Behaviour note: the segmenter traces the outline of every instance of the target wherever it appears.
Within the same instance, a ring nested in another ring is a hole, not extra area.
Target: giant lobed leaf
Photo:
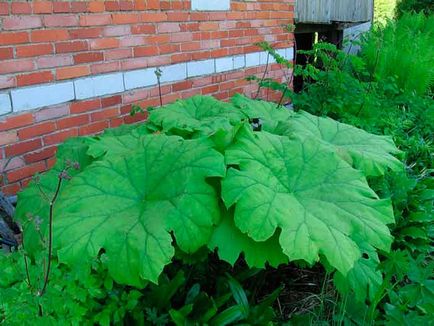
[[[391,137],[374,135],[363,130],[328,118],[314,116],[306,112],[300,111],[288,121],[280,123],[276,129],[276,133],[289,136],[294,135],[301,137],[315,137],[326,146],[335,151],[343,158],[356,168],[363,171],[366,176],[376,176],[383,175],[388,168],[394,170],[402,170],[404,165],[393,155],[401,153],[396,147]]]
[[[87,154],[94,158],[111,157],[115,157],[121,155],[126,155],[128,152],[133,153],[139,148],[145,135],[148,135],[152,133],[146,128],[146,125],[141,125],[134,128],[122,128],[117,132],[114,130],[108,130],[103,135],[85,139],[89,147]]]
[[[152,111],[149,117],[149,122],[161,128],[165,132],[176,132],[176,130],[186,131],[191,133],[196,132],[203,134],[209,135],[220,129],[229,130],[231,126],[236,124],[245,117],[242,112],[238,110],[231,105],[217,100],[209,96],[195,96],[185,100],[180,100],[156,110]]]
[[[205,181],[209,177],[223,177],[225,172],[223,156],[210,147],[208,139],[184,140],[176,136],[151,135],[143,137],[141,144],[133,154],[117,157],[107,157],[103,160],[94,163],[69,183],[56,206],[55,213],[59,217],[55,224],[55,238],[59,253],[59,259],[70,264],[76,264],[95,257],[104,249],[108,270],[113,278],[120,283],[140,286],[143,280],[157,281],[164,266],[169,263],[174,253],[171,236],[169,232],[173,232],[179,247],[186,252],[193,252],[207,243],[212,231],[212,226],[217,223],[220,217],[217,194],[212,186]]]
[[[245,260],[250,267],[264,268],[267,263],[276,268],[281,264],[287,263],[288,259],[283,253],[278,241],[278,234],[273,235],[270,239],[260,242],[255,241],[242,232],[235,226],[233,212],[225,210],[220,221],[214,230],[208,246],[212,250],[218,247],[218,252],[219,258],[228,262],[233,266],[243,252]]]
[[[299,139],[273,135],[266,132],[255,133],[247,125],[238,133],[236,141],[226,152],[226,163],[238,167],[229,169],[222,185],[222,197],[227,207],[235,206],[235,223],[240,230],[256,241],[265,241],[281,228],[280,243],[285,254],[292,260],[302,259],[310,263],[317,261],[320,254],[324,255],[331,265],[345,275],[360,257],[360,250],[354,238],[361,237],[371,245],[384,250],[389,250],[392,238],[386,224],[394,221],[392,208],[389,200],[380,200],[368,184],[360,171],[355,170],[337,155],[326,148],[314,138]]]

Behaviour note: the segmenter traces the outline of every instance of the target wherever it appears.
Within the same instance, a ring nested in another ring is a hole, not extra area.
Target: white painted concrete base
[[[205,11],[223,11],[230,10],[230,0],[192,0],[191,2],[192,6],[192,10]]]
[[[36,109],[48,106],[60,104],[75,100],[81,100],[120,93],[138,88],[157,86],[157,78],[155,74],[156,67],[141,69],[74,79],[64,82],[36,85],[28,87],[15,88],[5,92],[0,93],[0,115]],[[267,64],[268,55],[264,52],[256,52],[247,54],[176,64],[160,67],[162,74],[160,79],[162,83],[172,83],[192,78],[258,66]],[[289,60],[293,60],[293,48],[278,49],[279,54]],[[271,56],[268,59],[270,64],[275,62]]]

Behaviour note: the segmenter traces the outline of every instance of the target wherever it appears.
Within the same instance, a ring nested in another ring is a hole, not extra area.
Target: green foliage
[[[434,81],[434,42],[432,42],[434,35],[434,16],[426,16],[422,14],[404,14],[398,21],[390,21],[383,27],[378,27],[374,29],[366,35],[361,47],[361,55],[365,62],[369,73],[378,81],[390,78],[394,78],[398,87],[406,92],[410,93],[414,92],[420,95],[426,94],[432,89]]]
[[[418,13],[422,12],[427,16],[431,15],[434,11],[434,2],[431,0],[401,0],[397,3],[396,10],[396,17],[398,18],[402,17],[405,13],[410,12],[414,12]]]
[[[362,256],[346,276],[335,273],[334,282],[342,296],[333,320],[362,325],[376,321],[390,325],[430,322],[433,318],[432,299],[432,258],[434,238],[434,184],[433,180],[434,146],[434,100],[429,96],[432,79],[432,63],[425,66],[434,56],[426,53],[432,51],[432,17],[426,18],[422,15],[406,15],[399,22],[391,23],[384,28],[373,31],[361,45],[364,52],[359,56],[348,55],[330,44],[317,43],[312,51],[304,51],[309,58],[307,67],[295,67],[294,72],[305,79],[305,89],[299,94],[293,94],[286,83],[282,84],[271,80],[259,81],[261,87],[268,87],[282,92],[284,96],[291,99],[295,110],[304,119],[288,128],[280,124],[277,130],[294,130],[296,134],[309,133],[309,125],[320,126],[328,120],[299,111],[306,111],[318,115],[325,115],[376,134],[391,136],[401,151],[407,171],[386,171],[379,165],[365,166],[357,165],[369,176],[368,183],[380,198],[392,198],[396,224],[391,228],[394,239],[391,253],[376,253],[369,244],[364,245],[361,238],[359,243]],[[365,138],[360,130],[355,129],[366,142],[366,148],[359,153],[354,152],[356,141],[352,140],[356,133],[347,136],[342,129],[329,134],[320,129],[312,135],[340,150],[340,156],[355,165],[358,155],[364,158],[369,157],[371,163],[388,157],[383,151],[378,157],[375,153],[376,144]],[[427,47],[420,57],[402,58],[401,48],[409,49],[412,44]],[[352,149],[349,153],[341,141],[348,143]]]
[[[249,324],[267,325],[275,316],[269,305],[276,299],[278,292],[273,293],[265,302],[252,307],[243,289],[231,276],[226,278],[231,295],[217,283],[217,289],[202,292],[185,273],[192,267],[201,268],[215,248],[219,258],[233,264],[242,256],[250,267],[278,266],[292,261],[312,265],[320,261],[332,273],[336,270],[344,280],[356,278],[362,273],[376,273],[376,249],[386,252],[390,250],[392,238],[387,225],[394,223],[391,201],[380,197],[369,187],[366,177],[372,175],[379,177],[388,170],[399,171],[403,168],[393,155],[398,153],[390,138],[372,135],[329,119],[317,119],[304,112],[295,113],[271,103],[253,100],[237,95],[231,104],[223,103],[209,97],[194,97],[152,111],[146,124],[106,131],[102,136],[81,138],[67,142],[60,148],[55,168],[31,183],[27,189],[19,194],[17,216],[24,229],[24,254],[30,257],[30,289],[22,270],[16,282],[0,287],[0,294],[19,288],[24,291],[17,296],[28,315],[64,320],[71,311],[56,312],[50,298],[60,301],[60,294],[34,295],[42,274],[33,271],[43,260],[47,246],[49,203],[65,165],[72,163],[78,168],[65,177],[54,205],[53,277],[48,288],[51,292],[69,277],[80,282],[69,290],[75,303],[75,295],[88,287],[87,282],[94,276],[99,280],[94,291],[98,303],[109,297],[125,296],[127,303],[117,301],[104,309],[92,305],[76,308],[84,311],[77,318],[84,319],[99,315],[101,325],[122,320],[148,321],[156,325],[166,325],[171,319],[179,325],[191,322],[202,324],[221,325],[244,321]],[[4,311],[7,319],[22,318],[8,308]],[[368,264],[361,260],[365,251],[372,255]],[[22,296],[28,296],[42,301],[28,301]],[[15,298],[9,298],[6,307],[13,305]],[[113,294],[113,286],[121,291]],[[368,150],[374,143],[375,151]]]

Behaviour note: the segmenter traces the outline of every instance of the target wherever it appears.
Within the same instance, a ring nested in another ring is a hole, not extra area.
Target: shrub
[[[434,196],[433,168],[434,156],[434,102],[432,98],[405,91],[397,85],[397,80],[392,77],[381,79],[374,78],[373,72],[366,68],[365,58],[348,55],[330,44],[317,43],[313,50],[304,52],[310,57],[307,67],[294,67],[295,74],[303,76],[306,82],[304,90],[299,94],[294,94],[289,87],[289,83],[279,83],[269,79],[257,80],[260,86],[279,91],[292,100],[295,111],[303,110],[320,115],[327,115],[337,120],[357,126],[370,132],[392,136],[398,147],[403,151],[406,164],[406,173],[387,173],[378,177],[369,178],[369,183],[379,196],[392,199],[396,224],[392,229],[395,239],[392,253],[379,256],[380,264],[379,275],[374,273],[359,274],[355,279],[362,280],[369,276],[369,284],[378,290],[368,304],[359,299],[366,293],[357,292],[352,296],[350,290],[355,284],[347,283],[343,287],[337,274],[334,281],[341,293],[349,292],[341,297],[340,304],[342,312],[335,314],[334,319],[362,325],[374,320],[391,324],[425,323],[432,319],[432,304],[434,299],[433,278],[432,279],[433,262],[432,258],[434,235]],[[265,50],[275,57],[276,62],[283,62],[283,67],[287,67],[288,63],[274,51],[264,46]]]
[[[73,279],[88,280],[91,275],[104,274],[108,281],[108,293],[97,291],[105,298],[113,292],[111,282],[119,289],[114,295],[141,297],[154,284],[160,284],[165,270],[176,269],[176,258],[216,251],[221,260],[234,264],[242,254],[250,268],[263,268],[268,264],[275,267],[292,261],[312,265],[320,261],[334,275],[341,289],[353,288],[358,298],[373,300],[382,276],[375,271],[379,262],[377,250],[389,251],[392,240],[387,224],[395,223],[390,199],[380,199],[369,186],[366,177],[379,177],[389,170],[400,171],[403,166],[394,155],[399,153],[390,137],[377,136],[327,118],[320,118],[305,112],[294,113],[273,103],[252,100],[236,94],[231,104],[220,102],[210,97],[195,97],[152,111],[147,123],[133,127],[110,130],[97,137],[69,140],[58,149],[56,167],[29,185],[18,197],[17,217],[23,225],[25,255],[30,258],[29,270],[33,271],[48,251],[57,272]],[[234,294],[238,306],[225,314],[250,323],[261,321],[254,312],[261,313],[265,308],[246,311],[246,299]],[[49,317],[54,314],[42,307],[47,303],[39,288],[40,282],[32,271],[27,281],[43,300],[31,311],[47,311]],[[54,277],[47,290],[52,292],[60,286]],[[174,315],[187,316],[192,312],[188,306]],[[110,321],[118,306],[114,305],[106,318]],[[26,289],[26,282],[11,282],[21,289]],[[365,278],[358,279],[367,270],[371,271]],[[59,268],[67,268],[65,273],[59,272]],[[139,291],[129,294],[131,288]]]

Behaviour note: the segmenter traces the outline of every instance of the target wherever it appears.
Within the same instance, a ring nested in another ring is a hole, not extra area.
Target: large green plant
[[[0,259],[6,277],[0,285],[0,294],[4,300],[0,306],[1,321],[7,323],[25,323],[35,315],[35,323],[53,323],[73,318],[76,323],[93,320],[105,325],[113,322],[150,320],[157,325],[166,325],[170,319],[179,325],[191,322],[224,325],[234,321],[244,321],[251,324],[266,324],[275,317],[269,307],[279,292],[257,306],[249,308],[246,296],[229,276],[228,282],[232,294],[219,290],[203,292],[178,273],[195,268],[208,275],[213,269],[202,255],[215,251],[220,259],[233,265],[242,256],[249,267],[279,266],[294,261],[299,264],[322,262],[330,274],[335,272],[335,282],[343,293],[355,290],[358,298],[373,298],[382,280],[376,271],[378,265],[377,250],[388,252],[393,239],[387,225],[394,223],[392,207],[389,199],[380,199],[367,183],[366,176],[379,177],[387,170],[401,170],[402,166],[393,155],[399,153],[389,137],[376,136],[327,118],[319,118],[304,112],[295,113],[272,103],[255,101],[237,94],[230,103],[220,102],[210,97],[193,97],[153,111],[145,124],[109,130],[100,136],[71,139],[59,147],[55,168],[33,181],[18,197],[17,217],[24,228],[24,261],[17,254]],[[64,301],[62,293],[68,293],[71,299]],[[45,269],[48,258],[52,268]]]
[[[304,77],[306,81],[304,90],[299,94],[294,94],[287,85],[270,79],[258,80],[260,85],[280,91],[292,99],[295,110],[303,110],[320,115],[326,115],[375,133],[392,136],[399,149],[403,151],[406,164],[406,172],[380,174],[369,178],[369,183],[381,198],[392,198],[396,223],[393,229],[394,240],[392,254],[377,256],[366,251],[366,258],[358,262],[360,266],[355,273],[349,273],[346,278],[341,278],[339,274],[335,274],[335,282],[342,294],[356,288],[355,296],[343,296],[341,303],[346,313],[339,317],[362,325],[369,321],[385,319],[392,324],[397,322],[404,323],[418,322],[432,320],[432,309],[426,309],[434,300],[433,277],[429,272],[431,268],[434,233],[433,196],[434,128],[434,102],[432,97],[419,95],[411,89],[404,89],[398,86],[396,78],[376,78],[372,70],[367,69],[366,57],[359,57],[346,54],[330,44],[317,43],[312,51],[305,51],[310,59],[306,68],[295,66],[295,73]],[[412,43],[409,29],[402,40],[404,45]],[[275,51],[268,51],[286,68],[285,60],[277,55]],[[390,53],[394,56],[399,57],[398,48],[390,47]],[[371,301],[367,306],[363,300],[368,290]],[[379,258],[382,262],[380,269],[375,271],[368,266],[378,265]],[[410,16],[406,18],[426,22],[422,16],[415,17]],[[362,281],[369,286],[364,288],[356,286]],[[377,33],[378,41],[382,42],[381,33]],[[417,82],[414,76],[409,76],[413,83]],[[378,50],[372,48],[377,54],[382,55]],[[391,70],[399,67],[391,65]],[[428,290],[421,290],[426,285]],[[423,39],[424,35],[416,34]],[[413,277],[416,273],[421,277]]]
[[[366,176],[381,174],[387,169],[401,170],[401,165],[391,154],[399,153],[389,138],[370,134],[325,118],[317,118],[304,113],[294,113],[270,103],[251,100],[237,95],[231,104],[225,104],[208,97],[195,97],[166,106],[151,113],[148,123],[124,132],[109,132],[98,137],[68,142],[60,149],[56,167],[31,185],[18,196],[17,219],[28,222],[29,214],[40,218],[38,228],[32,221],[26,224],[24,241],[28,256],[35,256],[43,247],[40,234],[48,232],[48,204],[44,199],[56,191],[57,175],[67,159],[79,163],[81,169],[62,185],[54,210],[54,247],[59,260],[65,264],[85,266],[101,255],[111,277],[119,283],[143,287],[147,281],[156,282],[165,265],[169,264],[174,254],[174,245],[187,253],[193,253],[204,246],[214,249],[230,262],[245,251],[249,265],[262,267],[267,261],[275,265],[295,260],[302,260],[310,264],[321,261],[344,276],[354,269],[366,248],[389,251],[392,240],[387,224],[394,223],[391,201],[379,198],[367,183]],[[251,120],[259,119],[262,130],[253,130]],[[228,241],[238,244],[228,253]]]

